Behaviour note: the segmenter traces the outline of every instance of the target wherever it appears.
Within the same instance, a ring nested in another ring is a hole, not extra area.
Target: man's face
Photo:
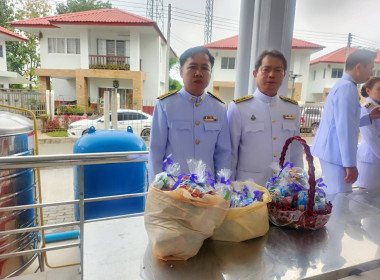
[[[372,62],[366,65],[361,64],[357,65],[360,66],[357,68],[359,73],[358,80],[355,82],[359,83],[363,83],[367,81],[372,75],[373,67],[374,67],[374,63],[372,60]]]
[[[208,55],[204,53],[198,53],[193,56],[188,58],[180,69],[180,74],[183,80],[185,90],[191,94],[197,96],[201,95],[204,91],[204,89],[208,86],[211,76],[211,64]]]
[[[274,56],[268,55],[264,57],[261,65],[258,70],[259,71],[254,70],[253,73],[256,81],[256,85],[259,90],[266,95],[271,96],[275,96],[283,81],[285,74],[283,63],[281,59]]]

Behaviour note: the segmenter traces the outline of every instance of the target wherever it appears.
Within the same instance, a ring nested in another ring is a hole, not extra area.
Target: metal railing
[[[84,253],[84,223],[121,218],[132,217],[142,215],[142,213],[129,214],[117,216],[87,220],[84,219],[84,204],[99,201],[146,196],[147,192],[129,194],[108,196],[84,199],[84,166],[88,165],[135,162],[146,162],[148,157],[148,151],[140,151],[138,152],[119,152],[99,153],[77,154],[53,155],[40,155],[16,157],[14,156],[0,157],[0,170],[28,168],[62,167],[75,166],[79,166],[79,199],[49,203],[40,203],[0,208],[0,212],[14,211],[25,209],[34,209],[62,205],[79,205],[79,222],[71,222],[49,225],[45,225],[28,228],[24,228],[0,231],[0,237],[6,235],[37,231],[42,231],[42,236],[44,239],[44,230],[54,228],[58,228],[68,226],[80,226],[79,237],[79,242],[74,242],[68,244],[22,251],[3,254],[0,255],[0,260],[22,255],[38,254],[45,253],[49,251],[58,250],[74,247],[79,247],[80,253],[80,257],[81,279],[83,279],[84,271],[83,263]],[[43,265],[40,270],[43,271]]]
[[[27,90],[4,89],[0,89],[0,104],[8,106],[16,107],[26,109],[31,111],[37,116],[42,114],[46,114],[46,95],[39,92]]]

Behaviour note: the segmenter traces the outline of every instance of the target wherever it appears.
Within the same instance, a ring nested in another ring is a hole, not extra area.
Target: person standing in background
[[[349,55],[345,64],[346,70],[342,78],[333,86],[328,95],[325,103],[323,115],[311,149],[312,155],[319,158],[322,169],[322,175],[327,186],[326,193],[331,194],[339,192],[347,192],[352,191],[352,184],[357,180],[358,172],[356,165],[356,159],[359,131],[359,127],[371,124],[371,119],[379,118],[380,111],[376,110],[364,116],[360,117],[360,107],[357,84],[366,82],[372,74],[376,53],[364,49],[360,49]]]
[[[362,139],[359,145],[357,155],[357,166],[359,175],[357,180],[354,184],[360,187],[372,189],[380,187],[380,120],[373,120],[371,125],[360,127],[360,132]],[[380,105],[380,77],[373,77],[366,82],[361,91],[362,96],[367,98],[361,109],[361,116],[368,115],[375,107]]]

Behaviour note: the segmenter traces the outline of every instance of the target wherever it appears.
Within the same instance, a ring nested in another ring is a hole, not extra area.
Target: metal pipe
[[[148,160],[149,151],[140,151],[136,152],[112,152],[98,153],[76,154],[54,155],[25,156],[21,157],[16,157],[8,156],[0,158],[0,170],[15,169],[24,168],[47,167],[64,166],[87,165],[130,162],[143,162]]]
[[[79,188],[80,194],[79,192],[80,198],[80,202],[79,206],[80,212],[80,258],[81,276],[81,279],[83,280],[84,276],[84,261],[83,263],[84,257],[84,207],[84,167],[80,165],[79,170]]]
[[[55,246],[47,248],[36,249],[30,250],[26,250],[18,252],[8,253],[4,254],[0,254],[0,259],[5,259],[7,258],[19,256],[33,254],[43,252],[51,251],[60,249],[64,249],[74,247],[79,246],[79,244],[77,241],[76,243],[72,243],[68,244]]]
[[[75,230],[71,231],[68,231],[55,233],[45,234],[45,242],[48,243],[56,242],[61,241],[73,239],[78,238],[79,234],[79,230]],[[39,239],[41,240],[42,236],[43,235],[38,235]]]
[[[49,229],[57,227],[74,226],[81,224],[78,222],[69,222],[67,223],[63,223],[51,225],[38,226],[29,228],[13,229],[12,230],[0,231],[0,236],[4,235],[20,233],[28,232],[32,232],[44,229]]]

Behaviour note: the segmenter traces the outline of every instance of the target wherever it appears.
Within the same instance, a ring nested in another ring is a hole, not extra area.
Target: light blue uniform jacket
[[[375,119],[377,120],[372,120],[372,124],[367,126],[360,127],[360,133],[362,137],[358,150],[357,155],[357,160],[361,162],[373,163],[380,164],[380,119]],[[374,105],[372,106],[368,108],[363,105],[361,109],[361,116],[364,117],[369,114],[374,107],[373,106],[378,106],[380,105],[369,97],[367,97],[365,105],[370,102]]]
[[[189,173],[187,162],[188,159],[195,159],[204,161],[212,174],[214,174],[223,168],[231,169],[231,145],[226,112],[226,105],[205,91],[200,97],[193,96],[182,88],[179,92],[165,98],[157,101],[154,111],[150,139],[149,160],[148,164],[149,172],[149,184],[153,182],[155,175],[163,171],[163,162],[166,157],[171,154],[174,162],[178,162],[181,167],[181,172],[185,173]]]
[[[325,102],[324,109],[319,128],[316,135],[311,149],[312,155],[317,157],[327,162],[335,164],[344,167],[351,167],[356,166],[356,157],[359,131],[359,127],[370,124],[370,120],[368,115],[364,116],[360,119],[360,111],[361,109],[357,87],[351,76],[345,73],[341,79],[332,87]]]
[[[232,148],[232,178],[238,180],[247,180],[252,179],[259,185],[265,186],[267,180],[276,175],[271,167],[273,163],[278,164],[283,146],[287,138],[301,134],[299,125],[300,115],[300,111],[297,105],[287,101],[282,100],[278,96],[270,97],[256,90],[252,98],[238,103],[232,102],[229,105],[227,114],[230,128]],[[302,147],[297,143],[291,145],[287,153],[286,161],[292,161],[294,165],[303,168],[302,152]],[[291,117],[286,118],[287,114]]]

